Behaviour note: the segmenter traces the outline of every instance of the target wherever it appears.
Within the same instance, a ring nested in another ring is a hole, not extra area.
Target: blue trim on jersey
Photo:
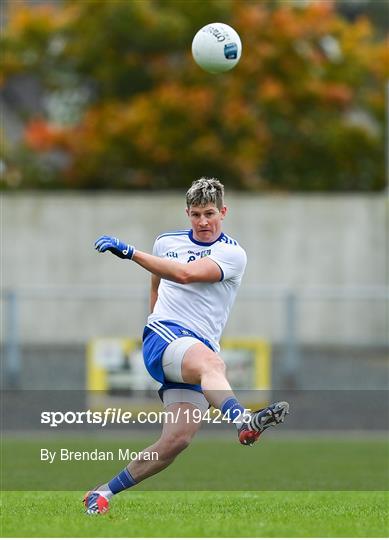
[[[221,277],[219,281],[223,281],[224,277],[224,273],[223,270],[219,264],[214,261],[218,266],[220,270],[221,274]]]
[[[210,246],[214,244],[219,241],[222,241],[223,236],[225,236],[224,233],[221,233],[220,235],[215,241],[211,242],[201,242],[194,239],[193,234],[193,230],[191,229],[188,236],[193,243],[202,246]]]
[[[222,242],[233,245],[238,245],[238,242],[230,237],[229,237],[225,234],[223,234],[223,237],[219,240]]]
[[[190,229],[184,229],[186,230],[168,231],[170,232],[161,233],[157,238],[157,240],[164,237],[175,236],[188,236]]]
[[[143,354],[145,366],[150,375],[162,385],[159,391],[160,397],[166,389],[176,388],[183,389],[190,389],[202,393],[201,385],[194,385],[185,383],[173,382],[167,380],[163,371],[162,362],[162,357],[165,350],[170,343],[176,339],[189,336],[197,339],[203,343],[213,351],[214,350],[209,341],[199,336],[194,332],[171,321],[154,321],[147,324],[144,329],[143,338]]]
[[[202,246],[210,246],[214,244],[219,241],[228,244],[235,245],[239,245],[237,241],[228,236],[224,233],[221,233],[219,237],[215,241],[211,242],[201,242],[195,239],[193,235],[193,229],[186,229],[184,230],[171,231],[160,234],[156,239],[157,240],[165,237],[188,236],[192,243]]]

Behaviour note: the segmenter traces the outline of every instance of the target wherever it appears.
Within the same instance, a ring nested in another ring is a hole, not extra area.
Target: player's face
[[[220,236],[222,228],[222,221],[226,213],[227,209],[224,205],[220,210],[213,204],[209,204],[205,206],[192,206],[186,210],[191,223],[194,237],[197,241],[204,242],[213,242]]]

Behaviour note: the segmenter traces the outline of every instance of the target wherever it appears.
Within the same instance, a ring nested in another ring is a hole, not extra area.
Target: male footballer
[[[186,195],[186,211],[192,228],[162,234],[156,239],[152,255],[138,250],[114,237],[102,236],[95,242],[95,248],[102,253],[108,251],[121,258],[133,261],[151,273],[150,315],[143,333],[143,354],[146,367],[151,376],[162,384],[159,393],[166,411],[172,411],[177,421],[164,423],[160,438],[143,452],[157,452],[159,459],[153,461],[142,459],[142,454],[114,478],[86,494],[84,500],[87,514],[101,514],[107,511],[110,499],[115,495],[166,468],[189,444],[201,425],[198,421],[191,421],[193,411],[199,410],[205,413],[211,405],[218,409],[236,425],[239,442],[244,445],[252,445],[266,428],[283,422],[290,409],[287,402],[277,402],[266,408],[249,414],[237,399],[226,377],[226,367],[220,355],[219,341],[245,271],[246,253],[236,240],[222,232],[222,223],[228,210],[224,203],[224,186],[216,179],[202,178],[193,182]]]

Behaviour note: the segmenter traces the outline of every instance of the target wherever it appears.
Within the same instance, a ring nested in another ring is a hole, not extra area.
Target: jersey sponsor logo
[[[194,261],[198,258],[203,258],[211,254],[211,249],[208,249],[199,251],[188,250],[188,251],[189,259],[188,257],[187,263]]]
[[[207,256],[211,254],[211,249],[208,249],[199,251],[188,250],[188,254],[191,255],[195,255],[193,256],[198,257],[202,258]]]

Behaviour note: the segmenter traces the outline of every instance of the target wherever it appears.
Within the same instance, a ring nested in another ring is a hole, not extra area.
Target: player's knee
[[[190,443],[192,438],[191,435],[185,433],[181,433],[171,438],[169,442],[170,444],[171,451],[173,455],[177,455],[188,447]]]
[[[188,447],[193,437],[189,434],[183,433],[178,434],[167,437],[160,440],[161,452],[164,457],[169,458],[173,458],[176,456]]]
[[[216,354],[210,354],[208,358],[206,358],[205,367],[205,371],[208,372],[216,372],[225,375],[226,371],[226,367],[224,362],[221,357]]]

